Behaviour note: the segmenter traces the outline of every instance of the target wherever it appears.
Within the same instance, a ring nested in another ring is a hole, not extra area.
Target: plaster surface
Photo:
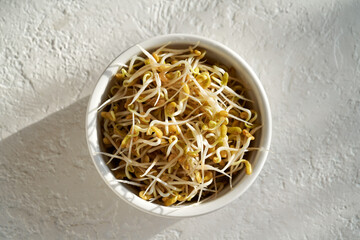
[[[347,0],[263,1],[159,1],[117,1],[113,0],[95,1],[20,1],[0,0],[0,221],[0,239],[263,239],[360,239],[360,2]],[[155,217],[141,212],[129,206],[115,195],[101,179],[92,163],[87,151],[84,126],[87,101],[96,82],[103,70],[123,49],[150,37],[169,33],[188,33],[201,35],[221,42],[240,54],[253,68],[261,80],[268,95],[273,115],[273,140],[268,160],[256,181],[246,193],[225,208],[204,216],[178,220]]]

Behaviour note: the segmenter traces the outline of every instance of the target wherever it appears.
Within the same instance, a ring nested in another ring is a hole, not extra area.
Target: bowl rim
[[[85,124],[86,134],[86,139],[90,155],[95,166],[98,172],[107,185],[123,200],[134,207],[142,211],[158,216],[177,218],[191,217],[206,214],[222,208],[236,199],[246,191],[253,183],[259,174],[266,161],[271,142],[272,128],[272,121],[270,107],[268,99],[264,89],[259,79],[247,62],[234,51],[221,43],[211,39],[200,36],[189,34],[169,34],[154,37],[141,42],[130,47],[123,51],[108,65],[100,76],[90,96],[87,107]],[[256,164],[251,175],[244,176],[232,189],[222,196],[214,199],[211,201],[198,204],[192,204],[187,206],[173,207],[168,207],[146,201],[142,199],[128,190],[120,183],[115,184],[113,175],[104,163],[99,155],[95,155],[94,147],[94,141],[98,143],[96,124],[93,122],[98,118],[95,110],[99,105],[99,101],[103,92],[98,92],[101,87],[105,89],[112,77],[108,72],[114,73],[114,66],[116,62],[122,62],[120,58],[126,58],[125,64],[134,54],[132,52],[139,52],[138,44],[145,49],[153,49],[169,42],[183,44],[193,44],[200,41],[200,47],[207,49],[223,51],[228,58],[236,61],[243,69],[248,76],[246,82],[252,84],[252,89],[258,91],[257,101],[261,110],[261,116],[263,124],[261,138],[259,145],[265,151],[259,151],[256,155]]]

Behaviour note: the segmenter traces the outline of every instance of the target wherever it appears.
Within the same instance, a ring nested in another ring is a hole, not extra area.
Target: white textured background
[[[0,0],[0,232],[0,239],[275,239],[360,239],[360,2],[343,0],[269,1],[115,1],[24,1]],[[108,63],[124,49],[144,39],[165,33],[191,33],[205,36],[224,43],[245,58],[258,74],[268,94],[273,114],[273,136],[271,153],[263,170],[254,185],[239,199],[223,209],[205,216],[180,220],[164,219],[144,214],[121,201],[105,184],[98,175],[88,155],[84,129],[84,118],[88,97],[98,78]]]

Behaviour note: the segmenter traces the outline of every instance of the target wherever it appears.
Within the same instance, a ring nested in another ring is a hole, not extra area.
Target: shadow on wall
[[[148,215],[128,205],[116,196],[103,181],[96,170],[89,156],[85,136],[85,114],[88,98],[86,97],[66,108],[49,116],[45,119],[26,128],[0,142],[1,159],[0,164],[0,212],[0,238],[6,239],[10,238],[23,239],[39,238],[52,239],[56,236],[61,238],[65,237],[69,238],[132,239],[148,239],[178,221]]]

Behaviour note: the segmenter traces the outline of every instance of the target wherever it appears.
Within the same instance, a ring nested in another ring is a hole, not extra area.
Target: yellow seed
[[[208,122],[210,123],[208,124],[209,126],[209,128],[215,128],[217,124],[215,121],[212,120]]]
[[[147,155],[146,155],[142,158],[142,162],[145,163],[149,163],[150,161],[150,157]]]
[[[172,134],[178,135],[179,133],[177,128],[176,125],[170,125],[169,128],[169,133]]]
[[[188,151],[186,154],[191,157],[195,157],[194,158],[198,156],[198,152],[196,151]]]
[[[190,90],[188,85],[189,84],[185,83],[182,88],[183,90],[186,94],[190,94]]]
[[[122,140],[121,144],[121,148],[126,148],[127,145],[131,137],[129,135],[125,136],[126,137]]]
[[[241,112],[240,114],[240,118],[243,119],[247,119],[248,115],[248,113],[246,112]]]
[[[255,139],[253,135],[251,135],[245,128],[242,133],[248,138],[251,138],[249,139],[254,140]]]
[[[221,161],[221,159],[217,157],[214,157],[213,160],[214,163],[220,163]]]
[[[204,182],[206,182],[212,179],[213,177],[213,175],[211,171],[206,171],[205,174],[204,178]]]
[[[206,50],[203,50],[200,56],[199,55],[199,59],[202,59],[206,54]]]
[[[221,131],[220,137],[221,136],[222,138],[226,137],[227,133],[227,129],[228,129],[226,125],[221,125],[220,131]]]
[[[170,144],[175,141],[179,139],[174,135],[171,135],[169,138],[169,142]]]
[[[205,124],[202,125],[202,130],[206,130],[205,131],[209,129],[209,127]]]
[[[165,76],[167,79],[172,79],[172,78],[174,74],[172,73],[166,73]]]
[[[225,72],[222,77],[221,85],[227,85],[229,76],[227,72]]]
[[[198,183],[201,183],[202,181],[202,177],[200,171],[196,170],[195,173],[195,178]]]
[[[202,72],[201,75],[203,76],[204,80],[207,79],[211,80],[210,75],[208,71],[204,71],[206,72]]]
[[[104,137],[103,139],[103,143],[106,145],[110,145],[111,143],[108,138]]]
[[[152,55],[156,61],[157,62],[161,61],[160,60],[159,56],[154,52],[153,54],[152,52]]]
[[[182,72],[181,74],[181,71],[177,70],[175,73],[175,77],[177,77],[177,78],[181,76]]]
[[[211,82],[210,78],[205,79],[200,85],[204,88],[208,88],[211,84]]]
[[[144,61],[145,65],[149,65],[150,63],[150,59],[147,59]]]
[[[193,73],[195,74],[199,74],[199,68],[197,66],[195,69],[194,67]]]
[[[200,84],[203,88],[205,88],[209,87],[211,83],[211,79],[209,73],[207,72],[203,72],[197,76],[196,75],[196,79]]]
[[[178,62],[178,60],[173,60],[172,59],[171,64],[174,64]]]
[[[182,193],[178,195],[178,201],[183,202],[181,201],[186,201],[187,197],[186,193]]]
[[[245,170],[247,175],[253,174],[252,173],[252,167],[250,162],[246,160],[243,160],[245,164],[246,169]]]
[[[171,72],[165,74],[165,75],[168,79],[172,79],[180,77],[182,73],[178,70],[174,72]]]
[[[170,102],[172,103],[167,104],[165,111],[168,116],[172,116],[175,112],[175,109],[177,105],[175,102]]]
[[[163,137],[163,133],[160,129],[155,126],[153,126],[152,129],[155,133],[158,138],[162,138]]]
[[[242,129],[239,127],[228,127],[228,131],[227,132],[231,134],[238,134],[242,133]]]
[[[148,200],[152,198],[152,196],[148,194],[143,194],[146,192],[144,191],[140,191],[139,193],[139,197],[140,197],[145,200]]]
[[[194,50],[194,54],[198,56],[202,55],[201,54],[201,51],[197,50]]]
[[[171,66],[170,64],[164,64],[160,66],[159,65],[158,69],[160,72],[168,70]]]
[[[120,80],[124,78],[124,75],[121,73],[116,73],[115,76],[115,78]]]
[[[226,158],[228,155],[226,151],[222,151],[221,150],[220,155],[222,158]]]
[[[163,134],[163,133],[158,127],[154,126],[153,126],[147,130],[146,134],[149,135],[151,135],[154,131],[155,133],[158,138],[162,138]]]
[[[208,153],[211,153],[215,151],[215,147],[211,148],[209,148],[208,151]]]
[[[121,71],[123,76],[127,76],[127,74],[128,74],[126,70],[122,68]]]
[[[111,121],[115,121],[116,119],[114,111],[109,111],[111,112],[101,112],[101,117],[105,118]]]
[[[163,201],[165,206],[169,206],[173,204],[177,201],[178,196],[177,195],[175,196],[167,197],[163,197],[162,200]]]
[[[220,117],[224,117],[224,118],[228,116],[228,112],[226,110],[222,110],[220,111],[215,114],[215,118],[218,119],[222,118]]]

